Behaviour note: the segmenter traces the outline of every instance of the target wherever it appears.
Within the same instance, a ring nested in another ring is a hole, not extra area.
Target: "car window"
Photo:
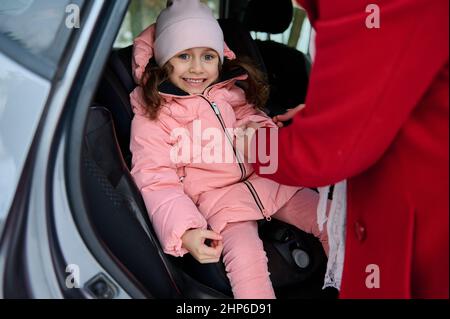
[[[292,21],[290,25],[286,31],[280,34],[270,34],[259,32],[251,32],[253,38],[261,40],[270,40],[284,44],[295,48],[303,53],[308,54],[309,50],[310,39],[311,33],[311,25],[309,20],[304,9],[294,4],[294,12]]]
[[[22,64],[30,63],[30,54],[31,55],[39,58],[31,60],[46,63],[52,65],[57,65],[62,55],[74,26],[69,26],[67,22],[73,6],[80,10],[83,1],[77,0],[0,0],[0,42],[2,47],[2,51],[18,62]]]
[[[115,42],[114,47],[119,48],[127,47],[133,43],[133,39],[143,31],[146,27],[155,22],[159,14],[166,6],[167,0],[132,0],[130,4],[125,18]],[[200,0],[209,6],[213,11],[217,19],[219,17],[220,5],[220,0]]]
[[[0,238],[2,231],[2,225],[6,217],[12,201],[29,148],[31,144],[33,135],[37,128],[37,126],[50,90],[50,86],[49,82],[37,76],[5,56],[0,53]]]

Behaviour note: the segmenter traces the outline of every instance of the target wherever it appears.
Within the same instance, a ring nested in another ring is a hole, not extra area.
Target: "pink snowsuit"
[[[229,141],[236,138],[226,128],[237,128],[249,121],[263,123],[265,127],[277,129],[273,121],[246,101],[244,91],[235,85],[236,81],[246,79],[247,75],[243,74],[214,84],[201,95],[189,95],[168,82],[160,86],[160,93],[164,100],[159,119],[151,121],[144,113],[143,89],[139,85],[130,95],[132,107],[135,114],[131,129],[132,175],[143,196],[151,221],[165,253],[180,257],[188,251],[182,247],[181,236],[190,228],[210,228],[223,236],[223,258],[235,298],[275,298],[268,273],[266,256],[261,241],[258,236],[256,220],[270,217],[277,213],[276,217],[315,235],[325,242],[327,236],[319,232],[315,218],[318,195],[311,190],[282,185],[255,174],[251,165],[247,162],[239,163],[235,158],[240,154]],[[173,150],[179,150],[181,139],[172,133],[182,128],[191,142],[200,141],[202,151],[211,146],[211,137],[198,139],[207,129],[222,133],[221,150],[232,155],[233,161],[208,163],[194,150],[184,162],[174,162]],[[143,69],[152,55],[153,31],[151,26],[135,40],[133,63],[135,80],[140,84]],[[232,51],[226,50],[226,56],[233,58]]]

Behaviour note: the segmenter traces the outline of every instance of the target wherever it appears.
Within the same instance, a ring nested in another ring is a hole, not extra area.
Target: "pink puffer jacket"
[[[252,166],[245,162],[240,164],[236,159],[240,152],[231,145],[230,139],[235,139],[234,134],[225,133],[224,128],[234,129],[249,121],[264,123],[265,127],[277,128],[271,119],[246,102],[244,91],[235,85],[236,80],[243,80],[248,76],[240,75],[220,82],[207,89],[203,95],[189,95],[169,83],[160,86],[160,92],[164,99],[163,107],[157,120],[153,121],[145,116],[144,108],[143,89],[139,85],[130,95],[132,107],[135,114],[132,124],[130,148],[133,155],[131,173],[144,199],[152,223],[165,252],[179,257],[187,252],[182,246],[181,237],[189,228],[210,228],[219,234],[228,222],[233,222],[269,218],[291,198],[299,188],[282,185],[254,174]],[[177,131],[185,131],[190,141],[199,140],[203,151],[211,146],[212,139],[205,130],[222,133],[221,150],[230,155],[233,160],[210,163],[193,151],[182,162],[174,160],[173,154],[183,139],[173,133]],[[152,54],[153,26],[143,32],[135,41],[133,63],[135,80],[141,84],[143,70]],[[229,58],[234,58],[233,53],[227,49],[225,54]],[[205,140],[197,138],[203,134],[208,136]]]

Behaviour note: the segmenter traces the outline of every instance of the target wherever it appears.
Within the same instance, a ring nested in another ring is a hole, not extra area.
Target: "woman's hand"
[[[200,229],[190,229],[185,232],[181,238],[182,242],[182,247],[188,250],[193,257],[198,261],[203,264],[210,263],[215,263],[219,261],[223,247],[222,236],[212,231],[198,228]],[[211,247],[205,244],[205,240],[211,239]]]
[[[272,118],[275,123],[280,128],[284,126],[283,122],[290,120],[301,110],[305,107],[305,104],[300,104],[300,105],[292,109],[288,109],[286,113],[279,115],[276,116]]]

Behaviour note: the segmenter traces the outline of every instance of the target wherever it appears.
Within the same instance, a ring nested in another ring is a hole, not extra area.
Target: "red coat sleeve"
[[[411,113],[431,84],[439,71],[448,62],[448,0],[393,0],[377,1],[380,11],[380,28],[366,28],[366,18],[371,14],[366,12],[367,0],[304,0],[306,8],[313,10],[316,19],[313,23],[317,32],[316,45],[316,57],[312,71],[305,109],[298,113],[290,126],[278,131],[278,170],[270,176],[263,175],[284,184],[314,187],[328,185],[356,175],[370,167],[387,151]],[[258,162],[254,165],[257,172],[262,164]]]

